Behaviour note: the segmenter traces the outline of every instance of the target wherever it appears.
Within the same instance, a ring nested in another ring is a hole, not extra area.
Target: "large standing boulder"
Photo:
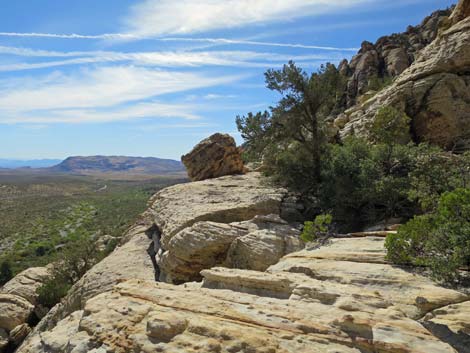
[[[205,139],[195,146],[191,152],[181,157],[182,161],[187,168],[188,174],[192,181],[198,181],[211,178],[215,178],[227,175],[240,174],[244,173],[245,169],[241,156],[240,151],[237,147],[234,139],[229,134],[223,134],[217,133]]]

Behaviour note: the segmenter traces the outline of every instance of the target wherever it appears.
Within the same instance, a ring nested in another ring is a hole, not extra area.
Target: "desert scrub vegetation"
[[[0,184],[5,185],[0,190],[0,212],[2,219],[0,226],[0,265],[4,262],[8,263],[13,275],[29,267],[46,265],[59,259],[65,247],[85,233],[95,237],[106,235],[119,238],[125,231],[146,208],[147,201],[153,193],[166,186],[183,181],[172,178],[156,178],[144,180],[100,180],[90,177],[85,177],[46,175],[0,175]],[[108,185],[104,192],[97,192],[104,185]],[[47,187],[37,186],[47,183]]]
[[[454,283],[459,281],[461,274],[461,270],[470,270],[470,189],[459,188],[453,191],[443,193],[440,197],[436,209],[428,214],[416,216],[400,228],[396,234],[389,235],[386,240],[387,255],[388,259],[397,264],[411,264],[429,267],[433,276],[438,280],[442,280],[449,283]]]
[[[378,110],[374,121],[368,125],[368,140],[357,137],[350,137],[340,140],[330,134],[331,117],[336,114],[344,98],[344,79],[334,65],[328,64],[310,75],[291,62],[279,70],[268,70],[265,75],[267,88],[281,95],[278,103],[265,112],[251,113],[236,118],[237,127],[245,141],[244,147],[245,159],[263,162],[266,175],[276,182],[299,194],[307,208],[304,216],[315,221],[305,223],[302,238],[307,241],[317,238],[322,232],[319,215],[330,215],[333,228],[341,232],[357,231],[371,225],[392,219],[410,220],[397,235],[386,240],[390,260],[398,264],[408,263],[423,264],[431,268],[436,278],[448,281],[455,279],[459,268],[468,266],[464,249],[469,247],[468,239],[470,235],[467,226],[460,217],[465,208],[466,196],[470,185],[470,153],[457,155],[426,144],[417,144],[411,140],[410,118],[404,111],[391,106],[385,106]],[[446,223],[443,214],[452,219],[452,224]],[[454,206],[449,206],[450,199],[454,200]],[[463,209],[455,208],[460,203]],[[417,249],[409,244],[418,244]],[[459,214],[451,216],[454,211]]]

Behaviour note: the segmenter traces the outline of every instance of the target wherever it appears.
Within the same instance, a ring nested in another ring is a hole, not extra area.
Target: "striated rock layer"
[[[46,332],[31,336],[20,349],[19,353],[92,352],[270,352],[274,353],[301,352],[415,352],[425,353],[468,352],[463,344],[468,337],[469,297],[457,291],[440,287],[420,275],[386,264],[384,258],[383,237],[333,239],[330,244],[313,250],[306,250],[288,255],[266,272],[223,268],[203,270],[203,284],[191,283],[177,286],[138,279],[128,280],[88,300],[83,309],[73,313]],[[443,327],[452,335],[444,335]]]
[[[31,329],[29,325],[36,320],[41,318],[40,309],[37,303],[38,294],[35,292],[47,279],[50,275],[48,269],[44,267],[30,268],[20,273],[0,288],[0,353],[6,346],[17,346],[29,333]]]

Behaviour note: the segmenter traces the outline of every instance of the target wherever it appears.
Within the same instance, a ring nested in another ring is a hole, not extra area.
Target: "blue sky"
[[[409,24],[417,24],[434,10],[445,8],[456,2],[448,0],[256,0],[42,0],[2,1],[0,20],[0,158],[64,158],[71,155],[113,154],[139,156],[153,156],[177,159],[201,139],[215,132],[229,132],[240,142],[234,123],[235,115],[266,109],[276,101],[277,96],[264,88],[263,73],[266,69],[280,67],[291,58],[308,71],[315,70],[323,62],[337,63],[343,58],[351,58],[363,40],[374,41],[383,35],[404,31]]]

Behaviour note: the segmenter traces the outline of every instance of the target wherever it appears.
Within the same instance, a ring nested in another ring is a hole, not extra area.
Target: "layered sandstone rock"
[[[230,135],[217,133],[205,139],[195,146],[192,151],[181,157],[183,163],[187,169],[188,174],[192,181],[196,181],[228,175],[245,173],[244,164],[241,157],[240,151],[237,147],[235,141]]]
[[[277,215],[257,216],[252,220],[227,224],[209,221],[197,222],[192,226],[184,229],[171,238],[159,263],[162,274],[161,279],[170,282],[180,282],[196,281],[201,279],[200,274],[201,270],[220,265],[230,267],[264,271],[271,265],[278,262],[280,258],[289,253],[300,250],[305,246],[299,238],[301,232],[291,226]]]
[[[16,276],[4,285],[0,290],[0,353],[6,345],[15,346],[19,344],[29,334],[30,330],[29,324],[39,318],[35,314],[38,295],[36,291],[49,277],[49,268],[41,267],[27,269]]]
[[[348,121],[340,132],[341,137],[353,134],[367,137],[367,126],[375,117],[379,109],[384,106],[391,106],[406,112],[412,119],[412,133],[417,141],[427,141],[451,149],[466,149],[470,147],[470,21],[468,13],[469,0],[461,0],[456,9],[455,21],[460,20],[447,29],[442,31],[433,42],[422,50],[415,62],[398,77],[393,84],[364,103],[346,111]]]
[[[456,353],[464,341],[455,339],[458,335],[468,338],[469,296],[457,291],[440,287],[421,275],[387,264],[384,259],[383,238],[364,235],[360,237],[335,239],[321,247],[288,255],[266,272],[221,268],[203,270],[204,283],[177,286],[145,280],[129,280],[87,301],[83,311],[77,311],[46,332],[30,337],[20,349],[19,353],[64,352],[247,352],[264,353],[311,352]],[[438,333],[437,324],[456,334],[451,336]]]

